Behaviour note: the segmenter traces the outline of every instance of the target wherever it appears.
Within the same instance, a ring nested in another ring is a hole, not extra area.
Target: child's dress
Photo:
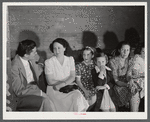
[[[85,89],[90,91],[90,97],[95,95],[96,93],[96,89],[95,91],[94,85],[92,79],[91,70],[95,67],[94,63],[92,63],[88,65],[87,65],[84,61],[76,65],[76,77],[81,77],[81,82],[83,86]],[[85,96],[85,95],[82,89],[79,87],[79,89],[84,96]]]
[[[95,89],[97,85],[98,86],[105,86],[103,85],[107,84],[109,89],[107,93],[107,91],[103,89],[104,90],[99,90],[97,93],[97,99],[94,107],[94,111],[99,111],[101,109],[106,109],[104,108],[109,109],[116,109],[117,105],[117,98],[115,93],[113,89],[114,83],[113,77],[111,71],[111,69],[107,67],[106,68],[106,77],[100,78],[99,79],[100,75],[99,77],[100,72],[97,66],[92,70],[92,77],[94,84]],[[109,106],[101,106],[103,99],[104,95],[103,97],[104,93],[106,93],[105,96],[105,98],[110,100],[111,101],[113,102],[111,104],[113,108],[111,108],[111,105],[110,108],[107,107]],[[108,94],[108,97],[111,96],[109,97],[111,98],[106,98],[106,94]]]

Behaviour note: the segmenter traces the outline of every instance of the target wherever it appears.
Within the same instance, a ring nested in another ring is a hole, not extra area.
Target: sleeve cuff
[[[77,78],[81,78],[81,76],[76,76]]]

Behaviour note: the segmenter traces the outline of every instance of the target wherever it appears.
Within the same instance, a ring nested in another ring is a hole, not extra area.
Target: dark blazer
[[[109,94],[113,102],[114,103],[116,108],[117,108],[117,97],[115,93],[113,88],[115,83],[112,75],[111,71],[106,70],[107,82],[108,86],[109,84],[110,89],[108,90],[109,92]],[[92,78],[94,83],[94,87],[99,86],[103,86],[106,82],[106,78],[102,79],[98,77],[99,73],[96,73],[95,67],[91,72],[92,74]],[[99,90],[97,93],[97,99],[94,107],[94,111],[99,111],[103,95],[104,90]]]

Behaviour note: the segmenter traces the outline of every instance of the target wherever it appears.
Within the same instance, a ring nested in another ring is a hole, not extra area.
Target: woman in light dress
[[[48,85],[47,90],[47,94],[53,102],[54,104],[55,111],[64,112],[85,112],[89,106],[87,102],[82,94],[79,90],[74,90],[68,93],[64,93],[59,91],[60,89],[61,88],[68,85],[72,85],[76,83],[74,82],[75,78],[75,65],[73,57],[67,57],[65,54],[65,53],[67,49],[67,41],[61,38],[56,38],[50,45],[50,50],[55,54],[51,58],[46,60],[45,63],[45,72]]]

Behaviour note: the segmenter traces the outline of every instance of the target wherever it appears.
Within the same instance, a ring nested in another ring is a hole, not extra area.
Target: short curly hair
[[[140,56],[142,48],[144,48],[145,47],[144,42],[140,42],[137,46],[134,52],[134,54],[139,54]]]
[[[32,40],[27,39],[25,40],[24,40],[20,42],[19,43],[16,53],[17,54],[22,57],[26,54],[30,54],[32,51],[32,49],[36,47],[36,43]]]
[[[53,46],[55,42],[60,43],[65,49],[66,47],[65,53],[64,51],[65,56],[67,51],[68,46],[68,42],[64,39],[62,38],[58,38],[54,40],[49,46],[50,51],[53,53],[54,53],[53,50]]]
[[[106,61],[107,64],[108,62],[108,56],[104,53],[105,52],[101,50],[101,52],[97,53],[96,54],[94,58],[95,64],[97,60],[97,58],[101,57],[105,57]]]
[[[120,54],[119,50],[125,45],[129,45],[130,49],[131,47],[131,46],[129,42],[127,41],[123,41],[121,42],[117,45],[116,50],[115,56],[119,56]]]

